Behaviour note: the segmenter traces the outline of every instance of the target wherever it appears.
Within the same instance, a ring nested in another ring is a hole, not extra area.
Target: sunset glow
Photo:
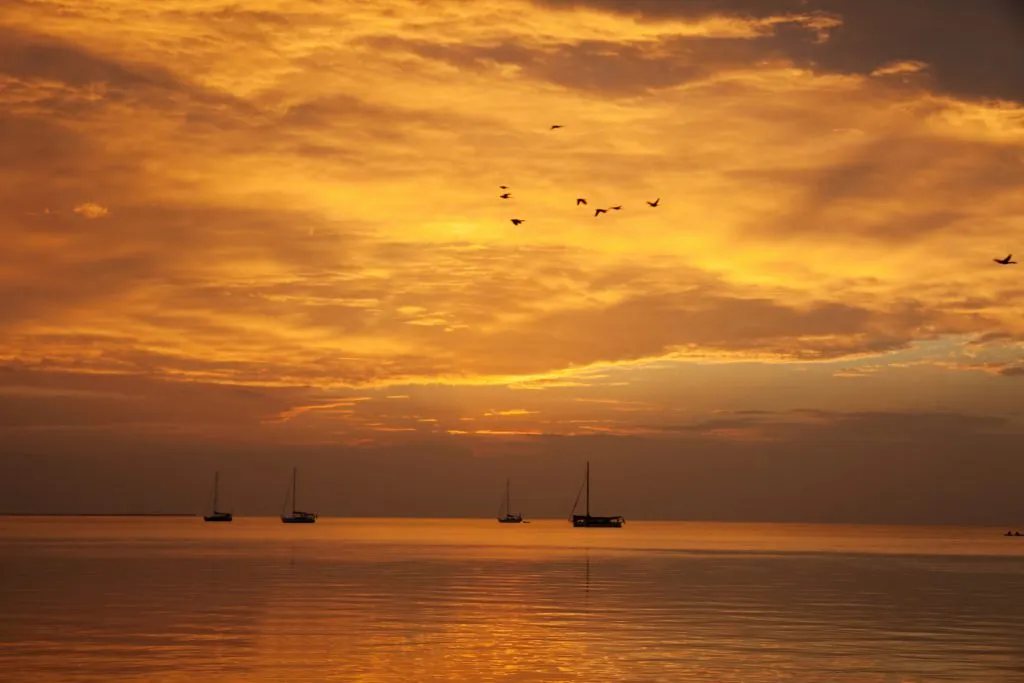
[[[1024,257],[1024,95],[1019,80],[979,63],[984,79],[967,76],[953,52],[913,42],[910,15],[888,25],[906,33],[900,49],[864,48],[850,37],[871,29],[872,10],[794,1],[703,3],[571,1],[360,2],[177,0],[8,1],[0,14],[0,399],[5,437],[30,445],[38,432],[65,434],[69,444],[111,435],[155,435],[172,442],[331,444],[357,449],[417,441],[487,452],[549,435],[798,444],[825,434],[871,434],[878,439],[937,438],[945,443],[1024,430],[1024,267],[993,264],[1010,252]],[[1013,43],[1014,23],[994,12],[967,19],[936,13],[937,31],[989,31],[992,44]],[[594,208],[623,206],[595,218]]]

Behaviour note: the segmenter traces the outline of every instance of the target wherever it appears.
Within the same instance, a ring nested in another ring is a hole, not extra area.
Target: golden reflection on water
[[[763,681],[1020,681],[1024,668],[1020,634],[1024,628],[1024,539],[1002,538],[999,530],[972,528],[701,524],[629,522],[624,529],[573,529],[563,520],[541,520],[524,526],[467,520],[324,520],[313,526],[285,526],[273,519],[241,518],[229,525],[210,525],[194,519],[0,519],[0,672],[17,672],[10,681],[182,681],[207,678],[223,681]]]

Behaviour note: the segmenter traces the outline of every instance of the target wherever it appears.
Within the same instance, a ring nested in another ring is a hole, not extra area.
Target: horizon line
[[[737,520],[680,519],[627,518],[626,522],[655,523],[709,524],[735,525],[740,524],[769,526],[774,525],[803,526],[929,527],[1005,528],[1003,524],[985,523],[888,522],[799,521]],[[0,512],[0,518],[8,517],[27,518],[35,517],[44,518],[69,518],[73,517],[110,518],[116,517],[131,518],[194,518],[203,517],[205,513],[116,513],[88,512],[84,513]],[[495,521],[495,517],[424,516],[420,517],[400,516],[330,515],[318,514],[318,520],[330,519],[365,520],[400,520],[473,521]],[[232,513],[235,519],[274,519],[280,516],[276,514],[236,515]],[[535,517],[523,519],[525,522],[538,521],[567,521],[567,517]],[[1016,528],[1011,524],[1009,528]]]

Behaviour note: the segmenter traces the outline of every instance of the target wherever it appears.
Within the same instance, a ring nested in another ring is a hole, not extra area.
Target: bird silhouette
[[[616,206],[609,207],[613,210],[615,210],[617,211],[622,209],[622,206],[620,205]]]
[[[517,226],[526,221],[525,220],[525,219],[512,218],[514,219],[510,219],[512,223],[512,224]]]
[[[993,259],[994,262],[1004,265],[1017,264],[1017,262],[1012,260],[1012,254],[1010,254],[1003,259]]]
[[[594,216],[596,217],[603,213],[607,213],[606,209],[597,208],[599,209],[595,209]]]
[[[499,188],[499,189],[506,190],[508,189],[508,187],[504,185],[500,185]]]
[[[553,124],[555,125],[551,125],[550,130],[553,130],[562,128],[565,126],[558,124]]]
[[[652,202],[651,201],[647,201],[648,205],[653,208],[657,208],[660,202],[660,197],[658,198]]]
[[[576,200],[576,204],[577,206],[582,205],[587,205],[587,202],[585,198],[577,198]]]
[[[505,193],[501,195],[500,194],[500,198],[505,199],[507,199],[511,197],[511,194],[509,193]]]

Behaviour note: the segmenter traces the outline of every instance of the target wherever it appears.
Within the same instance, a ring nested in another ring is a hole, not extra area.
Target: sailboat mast
[[[213,510],[215,513],[218,509],[219,477],[219,471],[215,471],[215,484],[213,506]]]
[[[506,515],[511,515],[510,487],[510,480],[506,478]]]
[[[590,470],[589,461],[588,459],[586,469],[586,513],[587,517],[590,517],[590,510],[589,506],[590,502]]]
[[[297,504],[296,493],[297,471],[297,467],[293,467],[293,482],[292,493],[293,509],[293,513],[295,513],[298,507]]]

